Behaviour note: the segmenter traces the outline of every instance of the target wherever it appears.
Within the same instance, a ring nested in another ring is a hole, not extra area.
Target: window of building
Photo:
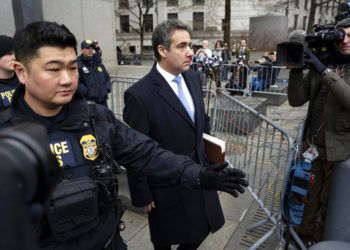
[[[320,4],[319,7],[319,12],[321,15],[322,11],[322,4]]]
[[[204,29],[204,13],[202,12],[194,12],[193,15],[193,31],[203,31]]]
[[[193,0],[193,5],[204,5],[204,0]]]
[[[328,14],[329,10],[329,2],[327,2],[326,5],[326,14]]]
[[[303,30],[306,30],[307,22],[307,16],[304,16],[303,19]]]
[[[147,14],[145,15],[144,16],[144,22],[145,26],[144,24],[145,30],[147,32],[152,32],[153,30],[153,15],[151,14]]]
[[[297,29],[298,21],[298,15],[296,15],[298,14],[294,15],[294,29]]]
[[[153,4],[153,0],[142,0],[142,7],[148,8],[152,8],[151,7]]]
[[[299,0],[295,0],[295,8],[299,8]]]
[[[129,15],[121,15],[120,18],[120,26],[121,32],[130,32],[129,19]]]
[[[321,18],[318,19],[318,24],[321,24]]]
[[[167,19],[170,20],[174,20],[178,19],[178,13],[168,13],[167,15]]]
[[[308,10],[308,2],[310,1],[306,0],[305,0],[304,5],[304,9],[307,10]]]
[[[124,8],[129,8],[129,1],[127,0],[120,0],[119,3],[119,8],[124,9],[122,8],[126,9]]]
[[[332,16],[334,16],[335,8],[335,2],[333,2],[332,9]]]
[[[167,6],[178,6],[178,0],[167,0]]]

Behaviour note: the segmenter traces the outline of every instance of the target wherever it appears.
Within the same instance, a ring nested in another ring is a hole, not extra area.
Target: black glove
[[[200,185],[203,189],[210,190],[217,190],[229,193],[235,197],[238,197],[238,193],[244,193],[245,189],[242,187],[246,187],[250,184],[243,178],[246,176],[245,172],[238,169],[232,168],[227,168],[228,164],[226,161],[224,164],[213,164],[208,167],[202,169],[199,175],[199,179]]]
[[[309,66],[320,74],[324,73],[326,69],[326,66],[314,55],[310,49],[305,47],[304,50],[304,60],[305,64],[309,65]]]

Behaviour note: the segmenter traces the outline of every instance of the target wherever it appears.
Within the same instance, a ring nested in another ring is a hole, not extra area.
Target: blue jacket
[[[108,94],[111,90],[111,86],[110,77],[104,65],[102,64],[100,56],[86,57],[83,54],[78,57],[79,81],[78,90],[80,94],[84,96],[88,100],[92,100],[98,103],[104,103],[108,98]]]

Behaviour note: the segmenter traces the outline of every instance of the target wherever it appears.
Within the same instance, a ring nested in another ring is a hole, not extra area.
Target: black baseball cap
[[[94,47],[93,41],[89,39],[85,39],[87,40],[83,40],[81,43],[81,48],[84,49],[82,48],[87,48]]]
[[[0,35],[0,58],[12,51],[14,50],[14,45],[13,38],[4,35]]]

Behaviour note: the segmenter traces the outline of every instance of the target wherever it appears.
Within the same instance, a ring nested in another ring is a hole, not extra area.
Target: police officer
[[[14,93],[15,89],[19,86],[19,82],[17,77],[14,72],[13,67],[15,59],[13,48],[13,39],[10,37],[1,34],[0,39],[0,111],[3,110],[9,106],[11,102],[13,93]]]
[[[76,40],[73,34],[63,25],[46,21],[29,24],[23,29],[16,32],[14,39],[16,62],[14,68],[21,85],[16,91],[7,116],[0,112],[2,122],[1,127],[10,126],[27,121],[31,121],[44,125],[47,129],[50,149],[63,169],[64,175],[54,191],[48,206],[44,208],[45,216],[38,228],[40,249],[124,249],[117,244],[120,239],[118,227],[121,214],[120,203],[117,199],[117,163],[127,166],[148,176],[152,175],[166,180],[171,184],[177,184],[184,188],[203,188],[209,190],[220,190],[236,196],[248,185],[244,172],[236,169],[226,169],[227,164],[217,164],[204,168],[185,156],[178,156],[162,149],[151,139],[131,129],[116,119],[113,113],[104,106],[88,102],[77,92],[78,78]]]
[[[102,105],[107,106],[108,93],[111,91],[111,84],[109,75],[105,67],[102,63],[101,54],[102,53],[98,45],[98,41],[87,40],[81,41],[81,46],[82,54],[78,57],[79,79],[79,83],[78,90],[87,100],[91,100],[97,103]]]

